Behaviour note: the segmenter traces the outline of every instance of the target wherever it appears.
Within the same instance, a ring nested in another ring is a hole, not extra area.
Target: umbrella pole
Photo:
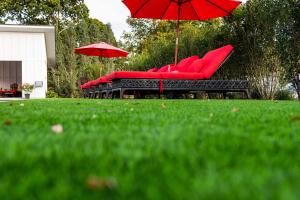
[[[110,60],[112,72],[114,72],[115,71],[113,62],[112,57]]]
[[[178,58],[179,44],[179,33],[180,23],[178,18],[176,26],[176,41],[175,56],[175,64],[176,66],[178,62]]]
[[[99,77],[101,77],[102,73],[102,61],[100,57],[99,56],[100,64],[99,68],[100,66],[99,74],[100,72]]]

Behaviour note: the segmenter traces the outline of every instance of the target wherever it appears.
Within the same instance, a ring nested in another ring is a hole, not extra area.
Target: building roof
[[[0,32],[10,32],[29,33],[45,33],[46,47],[47,54],[48,66],[49,64],[53,66],[55,65],[55,57],[56,59],[55,50],[55,27],[53,26],[42,26],[22,25],[0,25]]]

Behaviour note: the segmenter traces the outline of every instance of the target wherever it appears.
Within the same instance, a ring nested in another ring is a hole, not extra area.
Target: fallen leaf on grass
[[[88,178],[87,176],[86,183],[87,187],[92,190],[104,190],[106,189],[113,190],[117,188],[117,183],[116,179],[111,177],[109,178],[104,178],[96,176],[89,176]]]
[[[300,116],[294,116],[290,118],[290,121],[293,122],[300,122]]]
[[[231,111],[231,112],[235,113],[239,111],[238,110],[236,107],[233,107]]]
[[[162,102],[161,106],[164,110],[165,109],[168,107],[163,103]]]
[[[63,126],[60,124],[56,124],[58,125],[54,125],[51,127],[52,131],[56,134],[60,134],[63,133]]]
[[[10,120],[5,120],[4,123],[4,125],[8,126],[12,124],[12,121]]]

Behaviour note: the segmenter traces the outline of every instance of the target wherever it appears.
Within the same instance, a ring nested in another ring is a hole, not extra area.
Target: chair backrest
[[[202,59],[204,60],[204,65],[200,72],[203,73],[204,73],[205,78],[209,79],[222,65],[230,55],[231,54],[233,50],[233,46],[232,45],[228,45],[208,52],[205,55]]]
[[[198,59],[196,60],[188,67],[187,72],[192,73],[200,73],[203,68],[205,64],[204,60],[202,59]]]
[[[177,71],[182,72],[187,72],[187,71],[189,67],[195,60],[199,59],[199,57],[197,56],[193,56],[186,58],[182,60],[177,64],[176,69]]]

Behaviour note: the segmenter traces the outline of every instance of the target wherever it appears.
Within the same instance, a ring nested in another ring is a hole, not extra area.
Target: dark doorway
[[[20,61],[0,61],[0,97],[21,97],[22,95],[22,91],[21,93],[20,87],[22,83],[22,62]]]

